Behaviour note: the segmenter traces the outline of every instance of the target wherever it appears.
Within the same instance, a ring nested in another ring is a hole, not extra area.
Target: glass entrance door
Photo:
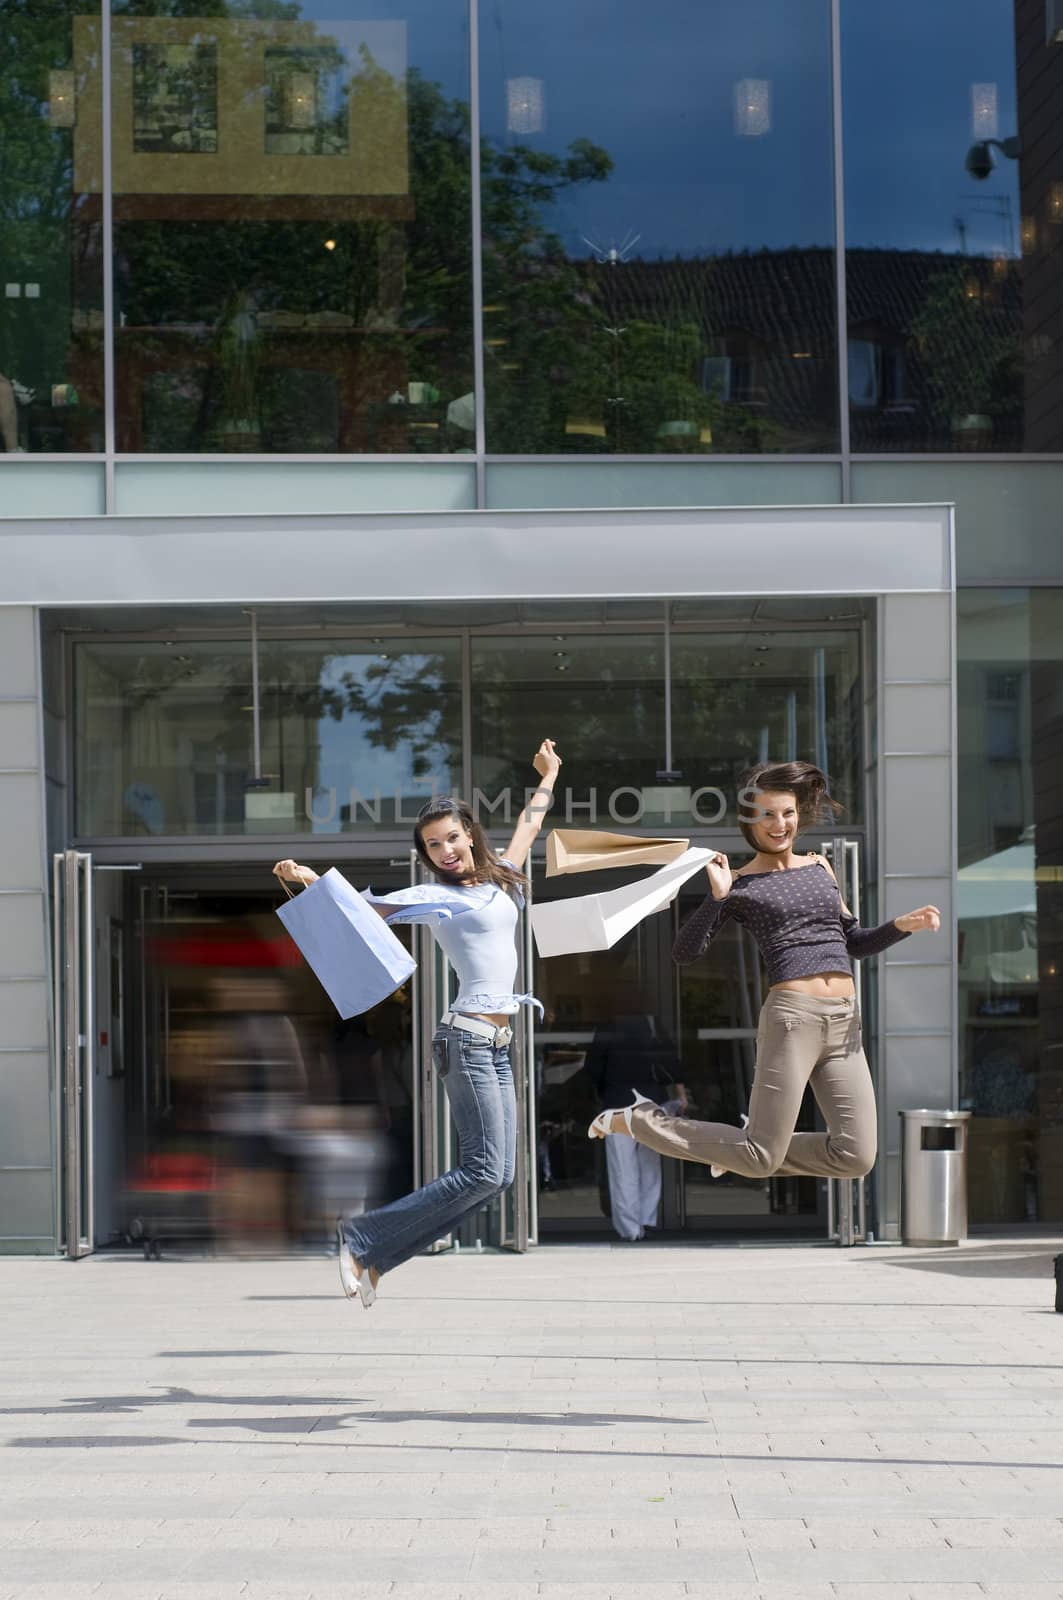
[[[94,1244],[93,1185],[93,1084],[94,994],[93,871],[91,854],[69,849],[53,857],[53,930],[54,1102],[57,1113],[56,1209],[58,1246],[72,1260],[91,1252]]]

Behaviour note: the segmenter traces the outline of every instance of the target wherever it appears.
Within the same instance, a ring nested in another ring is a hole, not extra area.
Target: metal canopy
[[[0,603],[34,605],[268,604],[288,601],[367,602],[515,599],[815,594],[857,596],[953,591],[952,511],[946,506],[823,507],[497,513],[493,512],[331,516],[98,517],[66,520],[0,518]]]

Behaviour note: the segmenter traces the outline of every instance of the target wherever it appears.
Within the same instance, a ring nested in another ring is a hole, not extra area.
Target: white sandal
[[[360,1298],[364,1308],[368,1309],[375,1301],[376,1293],[368,1266],[362,1265],[360,1273],[356,1267],[355,1260],[345,1233],[342,1218],[337,1223],[337,1237],[339,1249],[338,1261],[340,1277],[343,1290],[348,1299]]]
[[[634,1097],[632,1104],[623,1108],[614,1108],[601,1111],[593,1120],[588,1129],[588,1138],[595,1139],[604,1138],[611,1134],[612,1118],[617,1115],[623,1116],[628,1132],[631,1133],[631,1112],[642,1104],[656,1105],[656,1103],[632,1090]]]
[[[710,1167],[710,1178],[717,1179],[721,1177],[730,1169],[713,1163]],[[745,1114],[740,1114],[740,1121],[743,1128],[748,1127],[748,1116]]]

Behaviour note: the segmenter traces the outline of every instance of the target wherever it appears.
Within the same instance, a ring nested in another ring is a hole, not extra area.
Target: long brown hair
[[[413,833],[414,846],[422,863],[440,881],[455,881],[454,875],[440,872],[429,856],[422,839],[422,829],[429,823],[449,817],[455,818],[471,837],[475,883],[491,883],[513,896],[521,895],[528,889],[528,881],[522,873],[500,861],[490,844],[486,831],[465,802],[455,797],[435,797],[422,807],[418,814]]]
[[[803,760],[779,763],[760,763],[747,770],[742,776],[738,799],[738,827],[753,851],[759,850],[751,826],[757,818],[743,815],[756,809],[755,795],[769,793],[792,793],[797,801],[799,831],[817,823],[832,821],[840,815],[843,808],[829,795],[829,780],[821,769]]]

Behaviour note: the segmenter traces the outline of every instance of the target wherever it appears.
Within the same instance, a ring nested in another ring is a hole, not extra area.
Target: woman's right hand
[[[314,870],[306,866],[301,865],[289,858],[276,863],[272,870],[273,874],[279,878],[307,886],[317,881],[318,875]]]
[[[733,883],[733,874],[726,855],[721,852],[716,852],[705,865],[713,899],[720,900],[725,898],[730,891]]]

